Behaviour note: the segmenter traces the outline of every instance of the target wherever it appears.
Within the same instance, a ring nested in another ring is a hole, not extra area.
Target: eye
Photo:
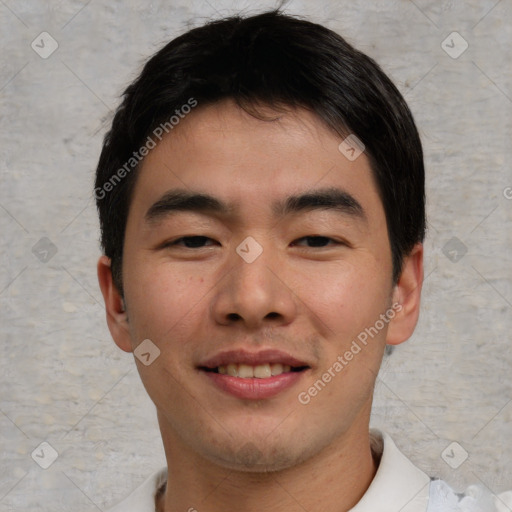
[[[208,241],[216,242],[212,239],[205,236],[187,236],[176,239],[176,240],[165,243],[162,247],[183,247],[189,249],[197,249],[206,247],[204,244]],[[298,245],[298,242],[303,241],[308,241],[310,248],[321,248],[328,247],[328,245],[331,241],[331,245],[344,245],[343,242],[335,240],[329,237],[312,235],[303,237],[292,243],[292,245]]]
[[[194,248],[200,248],[204,247],[204,242],[208,240],[212,240],[211,238],[204,236],[186,236],[164,244],[163,248],[164,247],[180,246],[183,247],[180,242],[183,242],[185,248],[193,249]]]
[[[343,243],[335,240],[329,237],[321,236],[308,236],[298,239],[298,241],[305,240],[307,240],[308,242],[312,242],[312,247],[326,247],[326,243],[332,242],[336,245],[343,245]],[[293,242],[294,245],[297,242]]]

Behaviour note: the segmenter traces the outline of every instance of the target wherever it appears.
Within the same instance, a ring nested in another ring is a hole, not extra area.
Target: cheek
[[[197,315],[201,305],[201,298],[207,294],[208,288],[203,277],[192,275],[187,275],[180,266],[163,263],[152,265],[147,265],[134,263],[130,270],[125,273],[125,291],[130,314],[131,327],[137,337],[145,337],[159,339],[168,339],[171,330],[175,332],[183,330],[190,319]]]
[[[388,281],[388,273],[386,269],[382,268],[381,263],[369,254],[358,254],[353,259],[332,265],[325,264],[321,272],[304,272],[296,277],[296,282],[301,298],[311,311],[320,317],[332,331],[331,335],[346,337],[355,334],[369,325],[374,323],[381,313],[387,309],[389,295],[391,290]]]
[[[125,274],[126,282],[125,290],[128,304],[129,320],[132,342],[136,347],[142,340],[149,339],[159,348],[159,355],[151,365],[145,367],[138,362],[138,370],[148,393],[156,403],[172,395],[177,399],[178,391],[185,381],[185,373],[190,370],[182,363],[191,359],[197,330],[202,328],[204,316],[204,304],[201,300],[207,293],[209,288],[205,279],[194,275],[186,276],[183,268],[166,263],[157,265],[137,264],[133,265]]]

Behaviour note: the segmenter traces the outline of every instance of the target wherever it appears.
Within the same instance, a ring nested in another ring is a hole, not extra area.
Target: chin
[[[225,451],[218,445],[212,453],[212,445],[209,446],[209,453],[204,455],[214,463],[227,469],[241,472],[254,473],[267,473],[281,471],[295,466],[308,459],[312,454],[297,446],[283,445],[278,446],[269,444],[268,438],[258,443],[250,441],[244,442],[237,450],[232,446],[226,447]]]

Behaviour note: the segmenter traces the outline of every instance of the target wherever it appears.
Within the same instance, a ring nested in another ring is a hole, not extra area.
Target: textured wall
[[[165,463],[153,406],[140,383],[132,355],[119,351],[110,338],[95,272],[98,255],[98,226],[92,194],[93,173],[108,120],[121,92],[140,69],[142,62],[166,41],[213,16],[226,15],[240,9],[253,12],[276,5],[272,2],[183,0],[145,2],[112,0],[43,2],[1,0],[0,5],[0,136],[0,324],[1,328],[0,405],[1,456],[0,475],[0,511],[21,510],[60,511],[72,508],[90,512],[107,508]],[[289,2],[287,12],[307,15],[340,33],[383,65],[407,99],[416,118],[424,144],[426,161],[429,225],[422,313],[415,335],[385,360],[377,385],[372,424],[388,431],[407,455],[428,473],[443,477],[459,491],[474,481],[499,492],[512,487],[512,352],[511,347],[512,309],[512,138],[512,1],[351,1]],[[48,442],[59,456],[46,470],[37,465],[52,462],[52,450],[41,442]],[[453,442],[444,459],[441,453]]]

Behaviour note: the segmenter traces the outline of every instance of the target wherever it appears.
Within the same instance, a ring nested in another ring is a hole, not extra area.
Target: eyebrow
[[[275,202],[272,206],[272,211],[275,217],[284,217],[310,211],[326,211],[331,210],[367,223],[367,217],[365,211],[359,202],[347,191],[334,187],[330,187],[310,191],[306,193],[290,196],[283,200]],[[227,217],[237,212],[234,204],[225,202],[218,198],[207,194],[191,192],[184,189],[174,189],[168,191],[149,208],[144,216],[147,223],[155,223],[179,211],[186,211]]]

